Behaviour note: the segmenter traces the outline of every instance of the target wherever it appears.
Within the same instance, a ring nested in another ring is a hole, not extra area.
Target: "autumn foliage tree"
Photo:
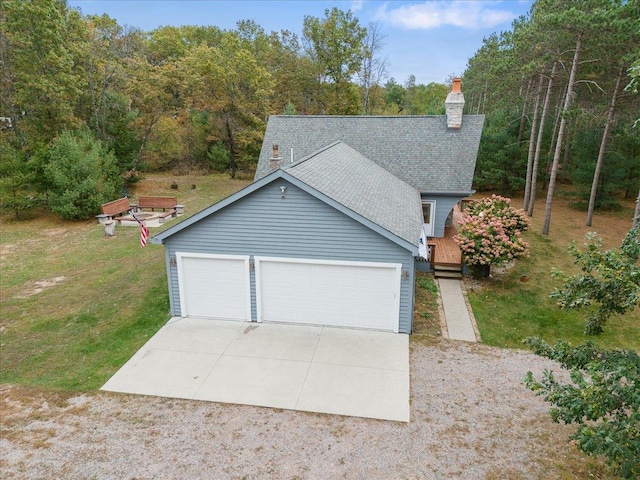
[[[226,149],[215,168],[250,173],[255,166],[268,115],[296,112],[300,115],[441,115],[449,82],[420,84],[413,75],[397,81],[387,77],[382,47],[385,34],[376,24],[362,25],[355,12],[330,8],[321,17],[305,16],[300,35],[288,30],[267,32],[252,20],[241,20],[230,30],[214,26],[164,26],[147,32],[121,24],[107,15],[85,15],[66,0],[1,0],[0,17],[0,156],[7,165],[0,165],[0,211],[22,212],[42,205],[47,192],[42,170],[49,146],[63,132],[89,127],[94,137],[115,154],[118,173],[129,184],[146,171],[210,170],[209,154],[221,145]],[[558,176],[559,183],[574,182],[580,195],[588,187],[592,187],[599,149],[602,153],[595,208],[611,205],[621,194],[628,198],[638,192],[640,173],[636,122],[640,97],[622,89],[639,57],[637,19],[638,0],[535,0],[529,14],[514,21],[512,30],[488,36],[463,75],[467,114],[486,114],[474,188],[509,195],[529,184],[531,216],[537,191],[547,187],[555,145],[562,144]],[[578,38],[581,52],[576,68],[571,109],[562,113]],[[559,127],[563,119],[566,125],[560,142]],[[608,124],[606,135],[599,133]]]
[[[330,10],[326,8],[324,19],[306,15],[304,20],[303,33],[307,53],[313,60],[318,69],[318,77],[321,81],[326,92],[324,102],[327,114],[358,114],[360,107],[358,88],[351,82],[353,76],[360,70],[365,54],[364,42],[367,35],[367,29],[361,26],[358,19],[352,11],[345,12],[335,7]]]
[[[454,238],[462,252],[465,263],[470,266],[476,276],[488,276],[491,265],[501,265],[521,257],[529,254],[529,244],[522,238],[521,233],[529,228],[529,221],[524,211],[512,207],[510,198],[493,195],[494,196],[471,202],[465,210],[462,221],[458,228],[458,233]]]

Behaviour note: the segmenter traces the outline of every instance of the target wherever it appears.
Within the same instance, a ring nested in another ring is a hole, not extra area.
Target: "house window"
[[[435,216],[435,201],[427,201],[422,204],[424,223],[423,227],[426,235],[429,236],[433,236],[434,232]]]

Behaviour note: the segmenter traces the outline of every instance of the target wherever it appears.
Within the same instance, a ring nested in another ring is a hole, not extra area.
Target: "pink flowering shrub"
[[[529,228],[529,221],[524,211],[512,207],[510,199],[495,195],[490,198],[486,198],[470,203],[463,214],[463,220],[458,226],[458,233],[454,238],[462,252],[465,263],[471,267],[497,265],[504,264],[515,259],[529,254],[529,244],[521,237],[521,233]]]

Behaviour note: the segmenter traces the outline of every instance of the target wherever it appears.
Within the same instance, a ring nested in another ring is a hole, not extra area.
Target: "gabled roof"
[[[394,242],[416,254],[423,219],[420,195],[416,189],[396,177],[342,142],[335,142],[294,163],[273,171],[245,188],[151,238],[152,243],[164,243],[164,240],[261,188],[279,179],[284,179]]]
[[[291,162],[291,154],[296,161],[336,141],[343,141],[366,157],[422,192],[436,193],[459,192],[466,195],[470,192],[484,119],[484,115],[464,115],[461,129],[447,129],[445,116],[283,116],[270,116],[263,142],[255,177],[258,180],[270,172],[269,160],[272,154],[272,145],[277,144],[285,162]]]
[[[412,244],[417,245],[423,220],[420,194],[416,189],[367,158],[343,142],[336,142],[285,168],[286,171],[299,180],[336,201],[347,208]]]

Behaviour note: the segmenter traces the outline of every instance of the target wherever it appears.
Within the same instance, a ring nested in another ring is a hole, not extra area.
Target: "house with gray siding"
[[[462,115],[463,97],[456,83],[447,100],[446,116],[365,117],[331,116],[270,116],[253,184],[151,238],[152,243],[164,244],[172,314],[234,320],[296,323],[350,327],[412,333],[414,283],[421,239],[443,237],[453,206],[472,193],[471,184],[484,117]]]

